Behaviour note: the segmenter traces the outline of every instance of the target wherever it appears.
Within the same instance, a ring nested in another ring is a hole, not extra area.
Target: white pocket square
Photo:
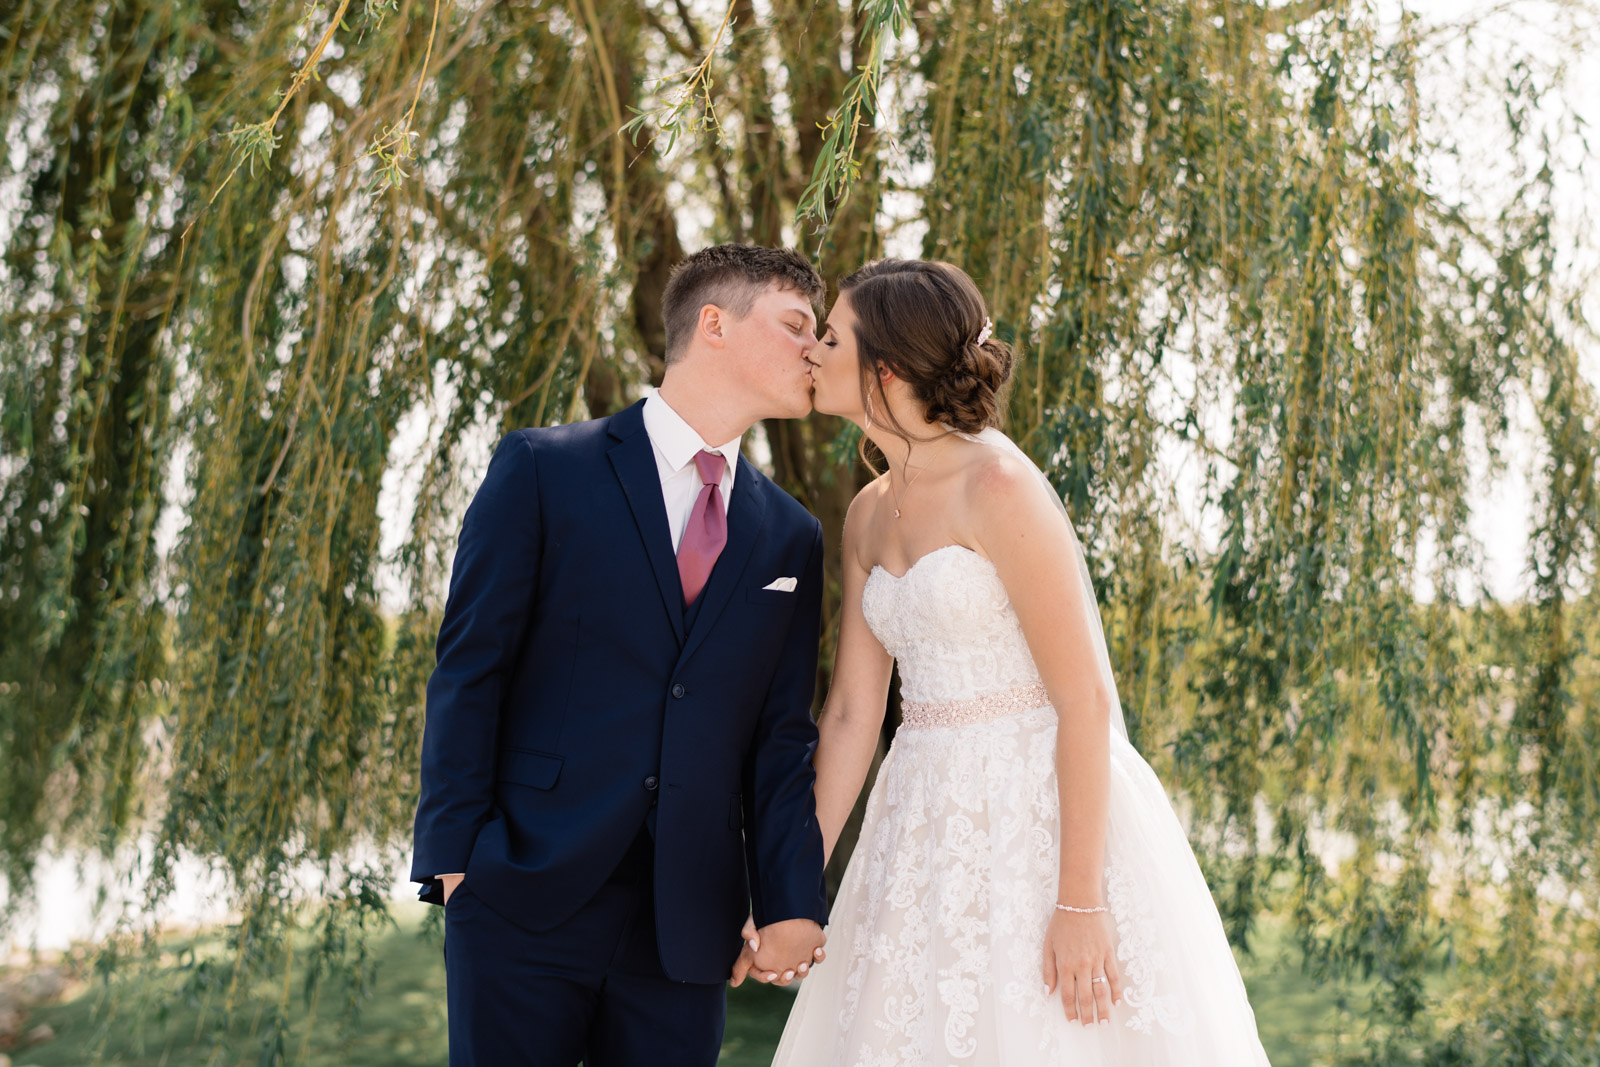
[[[797,584],[797,579],[794,577],[781,577],[764,587],[764,590],[771,590],[789,592],[795,591]]]

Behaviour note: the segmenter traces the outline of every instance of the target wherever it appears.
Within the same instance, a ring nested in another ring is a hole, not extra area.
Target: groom
[[[823,551],[820,523],[740,455],[741,436],[759,418],[804,416],[811,410],[808,362],[823,285],[813,266],[791,251],[732,245],[704,249],[676,267],[663,296],[668,366],[659,393],[612,416],[567,426],[513,431],[500,442],[463,522],[428,692],[412,875],[427,901],[444,904],[450,1056],[452,1066],[714,1064],[722,1041],[727,981],[749,913],[760,930],[758,969],[794,969],[821,945],[827,908],[810,757],[818,736],[810,716],[818,648]]]

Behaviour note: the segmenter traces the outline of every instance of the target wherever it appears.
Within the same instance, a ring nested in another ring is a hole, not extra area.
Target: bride
[[[812,969],[797,998],[777,1053],[776,1065],[1227,1065],[1266,1064],[1252,1011],[1207,885],[1160,782],[1128,741],[1089,575],[1066,510],[1043,474],[995,425],[1013,354],[991,332],[982,297],[966,273],[944,262],[883,260],[848,276],[812,357],[816,409],[850,418],[883,453],[889,470],[859,493],[847,514],[843,545],[843,612],[835,670],[815,756],[817,813],[829,855],[870,769],[895,662],[902,682],[902,724],[873,786],[861,834],[829,919],[829,963]]]

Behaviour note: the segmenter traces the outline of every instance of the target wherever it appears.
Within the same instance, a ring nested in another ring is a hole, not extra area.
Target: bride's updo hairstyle
[[[866,264],[840,283],[840,296],[848,295],[856,320],[854,328],[862,374],[862,393],[865,407],[880,367],[885,366],[911,387],[914,397],[926,405],[927,418],[970,434],[1000,424],[1003,410],[999,394],[1011,375],[1015,357],[1010,346],[992,335],[979,343],[988,316],[983,298],[972,279],[958,267],[943,261],[885,259]],[[871,410],[874,423],[883,423],[898,436],[909,437],[882,403]]]

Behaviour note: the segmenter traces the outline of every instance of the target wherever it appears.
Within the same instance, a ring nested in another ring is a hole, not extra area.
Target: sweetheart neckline
[[[918,566],[931,557],[952,549],[959,549],[971,554],[975,558],[992,566],[993,562],[968,546],[952,543],[929,551],[916,559],[902,574],[896,575],[881,564],[875,564],[869,573],[869,577],[874,573],[881,572],[892,579],[899,581],[906,579]]]

